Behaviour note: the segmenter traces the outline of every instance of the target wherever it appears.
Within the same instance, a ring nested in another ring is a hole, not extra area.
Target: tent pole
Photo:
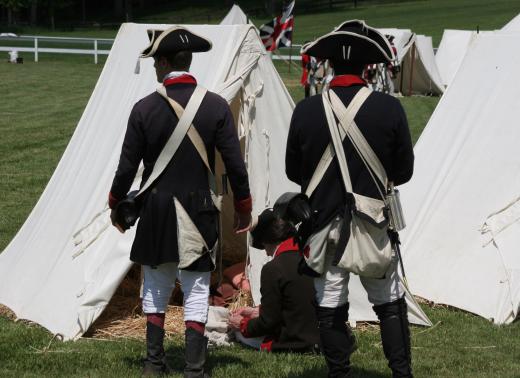
[[[411,59],[411,63],[409,87],[409,96],[413,95],[412,94],[412,83],[413,77],[414,65],[416,50],[416,46],[415,41],[414,44],[412,46]]]

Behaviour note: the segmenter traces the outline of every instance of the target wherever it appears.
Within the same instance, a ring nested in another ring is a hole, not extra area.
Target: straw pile
[[[0,316],[4,317],[10,320],[16,320],[16,316],[13,311],[12,311],[7,307],[3,305],[0,304]]]
[[[112,298],[105,310],[91,327],[85,336],[89,337],[105,339],[122,338],[145,339],[146,319],[142,311],[141,302],[139,297],[141,282],[141,272],[139,266],[134,266],[127,275]],[[181,305],[183,300],[183,296],[179,282],[177,284],[166,313],[165,326],[166,336],[183,335],[185,330],[183,308]],[[232,299],[229,303],[229,309],[232,310],[242,307],[253,305],[251,293],[240,290]]]

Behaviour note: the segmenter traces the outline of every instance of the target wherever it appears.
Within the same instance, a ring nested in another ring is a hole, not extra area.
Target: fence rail
[[[33,53],[35,62],[39,62],[39,53],[69,54],[94,55],[94,64],[97,64],[99,55],[108,55],[111,49],[100,49],[99,45],[112,45],[115,39],[99,38],[63,37],[42,36],[28,35],[22,35],[17,37],[0,37],[0,45],[1,41],[18,42],[32,42],[33,47],[23,46],[0,46],[0,51],[7,52],[13,51]],[[272,60],[293,60],[297,61],[301,60],[299,53],[301,45],[296,44],[289,48],[282,48],[271,54]],[[50,47],[40,47],[40,42],[46,42],[66,44],[89,44],[93,47],[86,49],[72,48]]]
[[[99,38],[63,37],[42,36],[28,35],[22,35],[17,37],[0,37],[0,41],[19,42],[32,42],[34,47],[20,46],[0,46],[0,51],[11,51],[28,52],[34,54],[34,61],[38,62],[40,53],[70,54],[93,55],[95,64],[98,64],[99,58],[98,60],[99,55],[107,55],[110,53],[110,49],[100,49],[98,45],[112,45],[115,39]],[[40,42],[47,42],[65,44],[86,44],[92,46],[92,48],[85,49],[71,48],[40,47]]]

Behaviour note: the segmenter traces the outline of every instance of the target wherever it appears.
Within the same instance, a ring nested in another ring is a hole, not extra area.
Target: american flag
[[[293,12],[295,0],[283,7],[282,15],[275,18],[268,23],[261,26],[260,29],[260,36],[264,45],[268,51],[272,51],[280,47],[290,47],[292,42],[292,34],[294,23],[294,17]]]

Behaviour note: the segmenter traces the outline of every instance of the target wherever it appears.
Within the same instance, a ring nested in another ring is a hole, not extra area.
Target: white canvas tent
[[[502,31],[511,32],[516,32],[520,31],[520,14],[516,16],[510,21],[501,29]]]
[[[520,308],[520,161],[518,152],[520,107],[520,79],[517,74],[520,49],[510,47],[520,45],[520,36],[496,32],[476,35],[451,85],[443,96],[415,147],[416,161],[414,178],[400,190],[408,225],[403,235],[403,241],[408,278],[414,293],[435,302],[451,305],[477,314],[499,324],[512,322],[518,315]],[[477,80],[483,72],[487,80]]]
[[[475,32],[467,30],[455,30],[445,29],[435,57],[436,62],[442,79],[442,83],[446,86],[450,85],[456,73],[460,66],[470,44],[473,36]]]
[[[222,20],[220,24],[221,25],[239,25],[246,24],[248,23],[248,19],[246,15],[238,5],[234,4],[230,10],[227,14]]]
[[[55,334],[61,334],[65,340],[80,337],[102,312],[130,267],[129,253],[134,234],[132,229],[122,236],[110,224],[106,200],[118,159],[127,119],[133,104],[156,88],[152,59],[141,61],[141,74],[134,74],[138,52],[147,45],[146,28],[167,28],[169,25],[143,25],[130,23],[122,25],[98,82],[74,134],[58,166],[40,199],[19,232],[0,256],[0,302],[13,310],[17,317],[37,322]],[[250,25],[221,26],[189,25],[189,29],[212,40],[214,49],[207,53],[194,55],[191,69],[201,84],[227,99],[234,113],[245,154],[253,200],[253,211],[257,213],[272,205],[282,192],[299,190],[285,176],[283,165],[288,128],[294,104],[265,50],[254,27]],[[358,279],[351,279],[351,320],[376,320]],[[259,301],[259,274],[266,259],[265,252],[250,249],[251,265],[249,270],[254,300]],[[224,248],[242,249],[245,257],[247,247],[244,239],[230,237],[230,197],[225,200],[224,225]],[[422,324],[431,324],[415,302],[409,302],[411,322]]]
[[[428,95],[426,94],[441,95],[444,91],[444,87],[435,61],[431,37],[414,34],[411,30],[407,29],[384,28],[378,30],[384,34],[394,36],[394,44],[397,51],[398,61],[401,66],[401,71],[394,80],[394,87],[396,92],[400,92],[404,95]]]

